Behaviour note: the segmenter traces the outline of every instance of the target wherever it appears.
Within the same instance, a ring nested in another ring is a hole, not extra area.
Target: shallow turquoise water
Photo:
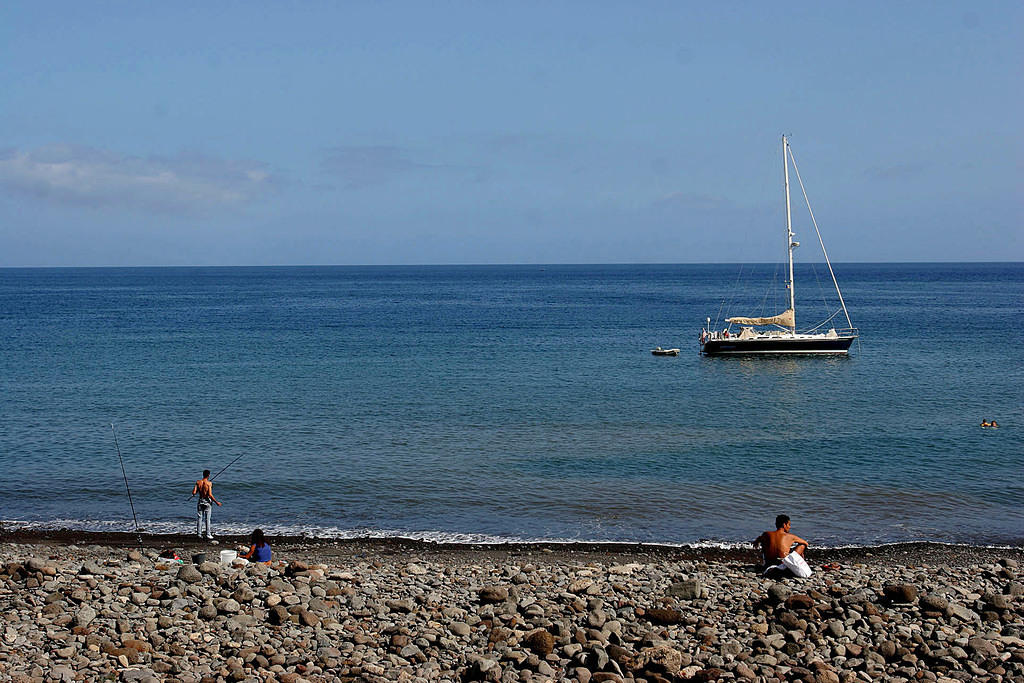
[[[755,537],[781,511],[792,515],[796,532],[814,541],[835,544],[920,540],[1020,544],[1024,539],[1024,450],[1021,446],[1023,264],[839,264],[837,273],[861,341],[850,358],[702,358],[696,353],[700,324],[734,299],[752,306],[732,313],[758,313],[773,265],[281,268],[0,269],[0,470],[3,480],[0,519],[97,529],[133,527],[109,423],[115,422],[139,519],[149,530],[188,530],[192,524],[191,485],[205,466],[214,471],[243,456],[216,480],[216,527],[365,535],[409,535],[440,539],[565,539],[661,542],[740,541]],[[798,270],[798,317],[809,323],[818,312],[821,268]],[[655,345],[684,349],[676,359],[650,356]],[[981,418],[996,418],[1002,429],[980,430]]]

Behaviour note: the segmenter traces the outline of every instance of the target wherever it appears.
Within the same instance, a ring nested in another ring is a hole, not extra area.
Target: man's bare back
[[[222,505],[214,496],[212,492],[212,482],[205,476],[201,479],[196,481],[192,494],[193,496],[199,494],[200,501],[211,501],[220,507]]]
[[[776,520],[777,528],[773,531],[765,531],[753,542],[761,547],[764,565],[768,566],[777,564],[793,550],[803,557],[807,545],[807,541],[789,532],[791,525],[789,518],[781,514]]]

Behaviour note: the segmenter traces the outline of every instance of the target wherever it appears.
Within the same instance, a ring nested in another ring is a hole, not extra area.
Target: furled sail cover
[[[787,310],[775,316],[769,317],[750,318],[746,317],[733,317],[725,319],[728,322],[743,325],[778,325],[791,328],[795,326],[794,309],[788,309]]]

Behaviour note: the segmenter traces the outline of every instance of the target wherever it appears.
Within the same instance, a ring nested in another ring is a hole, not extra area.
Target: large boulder
[[[1012,606],[1010,599],[1005,595],[991,592],[987,592],[982,597],[985,604],[991,609],[999,611],[1011,610]]]
[[[247,585],[244,584],[239,586],[232,595],[233,599],[239,603],[251,603],[255,597],[254,591]]]
[[[301,560],[292,560],[286,568],[285,573],[288,576],[295,576],[303,573],[309,571],[309,565],[305,562]]]
[[[980,616],[975,612],[964,606],[956,603],[950,603],[947,607],[945,613],[947,617],[955,617],[965,622],[980,622],[981,620]]]
[[[587,578],[580,578],[570,583],[567,588],[568,592],[579,594],[590,593],[595,585],[594,580]]]
[[[509,596],[507,588],[499,586],[485,586],[479,590],[478,595],[481,603],[487,604],[505,602]]]
[[[785,602],[791,595],[792,591],[786,584],[776,582],[772,584],[767,590],[767,598],[769,603],[774,604],[780,604]]]
[[[542,657],[545,657],[553,652],[555,641],[553,635],[543,628],[537,628],[526,635],[523,639],[523,643],[533,652]]]
[[[237,614],[241,608],[239,602],[232,598],[228,598],[221,601],[216,605],[219,611],[228,614]]]
[[[300,623],[305,626],[317,628],[321,623],[321,618],[314,613],[305,608],[301,608],[298,613]]]
[[[664,608],[652,608],[647,610],[644,616],[649,621],[654,624],[661,625],[669,625],[681,623],[683,619],[683,614],[676,610]]]
[[[908,604],[916,601],[918,597],[918,593],[917,589],[914,585],[904,583],[902,584],[896,584],[886,585],[883,589],[883,593],[885,598],[888,602]]]
[[[122,646],[129,649],[135,650],[139,652],[149,652],[153,649],[149,642],[137,639],[129,638],[123,641]]]
[[[641,650],[636,657],[635,669],[642,671],[673,676],[681,670],[683,663],[682,653],[670,647],[664,646],[657,646]]]
[[[196,584],[202,581],[203,577],[199,570],[194,565],[186,564],[181,566],[177,574],[177,579],[189,584]]]
[[[221,564],[218,562],[209,561],[209,560],[201,563],[198,567],[198,571],[203,574],[215,576],[219,575],[221,571]]]
[[[935,594],[927,594],[920,597],[919,606],[923,611],[930,612],[944,613],[949,605],[949,601],[943,596]]]
[[[997,647],[992,641],[980,636],[976,636],[969,639],[967,646],[967,650],[988,659],[999,657],[999,652]]]
[[[815,602],[809,595],[801,594],[793,594],[784,601],[787,608],[791,610],[800,611],[807,611],[814,607]]]
[[[97,614],[93,608],[87,605],[84,605],[75,612],[73,622],[75,626],[86,627],[96,618]]]
[[[470,681],[491,681],[496,682],[502,680],[502,670],[497,660],[493,658],[475,654],[472,654],[467,657],[469,666],[464,675],[463,679]]]
[[[414,602],[410,599],[398,600],[386,600],[385,605],[389,611],[397,613],[406,614],[414,612],[416,609]]]
[[[703,593],[703,583],[698,579],[687,579],[674,583],[667,589],[667,594],[674,597],[685,600],[694,600],[700,598]]]
[[[272,607],[268,613],[267,617],[269,622],[274,625],[280,625],[288,623],[291,619],[291,616],[286,608],[282,605],[279,604]]]
[[[47,568],[47,564],[45,560],[36,557],[32,557],[27,560],[26,564],[27,568],[35,572],[42,572]]]
[[[104,571],[94,560],[87,560],[82,565],[78,573],[81,575],[103,575]]]

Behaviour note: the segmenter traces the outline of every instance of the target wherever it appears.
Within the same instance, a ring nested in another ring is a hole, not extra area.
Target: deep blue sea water
[[[706,315],[775,313],[778,290],[764,298],[776,266],[694,265],[40,269],[0,269],[0,520],[60,527],[126,530],[134,528],[110,425],[115,424],[138,516],[145,529],[158,532],[194,530],[192,484],[204,467],[215,471],[242,456],[215,481],[217,531],[293,532],[359,536],[399,535],[444,540],[552,539],[677,543],[752,540],[782,511],[793,516],[794,531],[816,543],[834,545],[926,540],[1024,545],[1024,334],[1024,264],[839,264],[836,269],[851,316],[862,336],[851,357],[702,358],[697,337]],[[798,269],[798,323],[812,322],[828,279],[827,270]],[[682,348],[679,358],[652,357],[656,345]],[[998,419],[1000,430],[979,429],[982,418]]]

